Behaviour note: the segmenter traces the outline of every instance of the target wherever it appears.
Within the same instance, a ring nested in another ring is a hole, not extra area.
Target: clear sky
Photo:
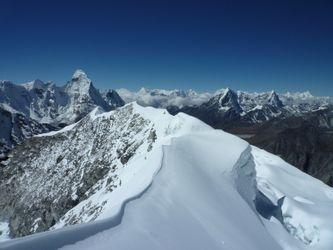
[[[69,80],[74,70],[79,67],[85,70],[98,88],[121,88],[137,89],[142,86],[150,88],[191,88],[201,91],[211,91],[228,86],[237,90],[262,91],[275,89],[280,92],[309,90],[318,95],[333,95],[333,1],[314,0],[262,1],[208,1],[158,1],[129,1],[125,0],[113,1],[84,1],[34,1],[0,0],[0,79],[8,79],[17,83],[39,78],[46,81],[51,80],[60,85]]]

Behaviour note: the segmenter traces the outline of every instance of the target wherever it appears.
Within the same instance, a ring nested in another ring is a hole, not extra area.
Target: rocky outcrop
[[[150,122],[134,112],[131,104],[123,108],[103,116],[95,117],[99,111],[96,109],[90,114],[74,125],[72,130],[67,128],[63,131],[53,132],[28,139],[21,145],[14,148],[11,152],[8,160],[4,162],[0,169],[0,219],[9,221],[10,233],[13,238],[47,230],[60,220],[63,215],[72,208],[95,193],[103,187],[107,192],[111,192],[122,184],[115,171],[123,167],[142,145],[147,153],[153,146],[156,136]],[[75,214],[64,219],[65,225],[80,223],[88,215],[95,219],[102,208],[91,204],[86,204],[79,216]]]
[[[0,135],[0,160],[3,160],[10,149],[21,142],[26,138],[38,134],[49,131],[53,129],[50,125],[41,124],[34,120],[20,113],[12,112],[5,107],[0,105],[0,122],[1,126]]]
[[[115,90],[111,89],[102,93],[102,96],[106,102],[107,102],[110,107],[115,108],[120,107],[125,105],[125,103],[124,101]]]

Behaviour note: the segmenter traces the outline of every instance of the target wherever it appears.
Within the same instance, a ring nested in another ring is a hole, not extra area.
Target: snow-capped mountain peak
[[[79,69],[74,72],[74,73],[71,80],[66,86],[67,91],[74,92],[75,92],[82,95],[83,94],[89,94],[90,89],[93,88],[92,83],[92,82],[84,71],[80,69]]]
[[[33,89],[43,89],[48,85],[43,82],[43,81],[39,79],[36,79],[32,81],[27,83],[23,83],[22,86],[26,88],[29,91]]]
[[[72,79],[63,87],[68,99],[65,111],[61,116],[61,119],[66,121],[66,120],[73,122],[73,117],[75,122],[80,119],[87,114],[93,109],[98,106],[105,110],[105,111],[109,111],[113,107],[110,107],[106,100],[104,100],[101,94],[94,86],[92,82],[84,71],[78,68],[73,75]]]
[[[268,98],[267,103],[273,106],[280,108],[284,105],[283,104],[279,98],[277,93],[275,91],[271,91]]]
[[[225,90],[218,95],[218,101],[221,108],[221,109],[232,108],[236,110],[237,112],[241,112],[242,110],[242,109],[239,104],[238,101],[237,93],[232,90],[233,89],[227,88]]]
[[[18,123],[18,127],[12,126],[10,121],[7,129],[0,133],[0,153],[8,151],[14,144],[18,143],[26,137],[33,135],[35,131],[44,131],[48,128],[55,129],[75,122],[83,117],[96,107],[101,107],[104,111],[108,111],[117,107],[124,105],[123,101],[115,91],[109,93],[104,99],[100,92],[94,87],[91,81],[83,70],[76,70],[71,79],[64,86],[60,87],[51,82],[45,83],[39,79],[26,83],[18,85],[8,81],[0,81],[0,106],[7,111],[0,114],[0,121],[2,116],[5,121],[9,117],[8,112],[21,114],[20,120],[25,121]],[[33,126],[37,127],[37,123],[40,123],[39,127],[44,128],[39,130],[28,127]],[[20,130],[33,131],[21,134]],[[48,124],[46,127],[41,124]]]
[[[86,79],[87,81],[91,81],[90,80],[85,72],[81,69],[77,69],[74,73],[72,77],[72,79],[80,79],[78,78],[82,79]]]

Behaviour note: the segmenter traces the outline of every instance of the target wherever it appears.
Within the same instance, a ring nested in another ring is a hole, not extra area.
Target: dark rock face
[[[0,122],[1,126],[0,135],[0,160],[5,157],[11,148],[16,145],[23,141],[25,138],[30,137],[34,135],[42,133],[47,132],[53,129],[53,127],[45,124],[41,124],[34,120],[29,118],[24,115],[20,113],[16,113],[10,112],[0,106]]]
[[[123,167],[136,152],[139,147],[144,144],[146,151],[150,150],[155,139],[156,135],[149,121],[134,113],[131,105],[130,105],[106,115],[97,116],[97,110],[87,116],[75,125],[73,129],[64,132],[38,137],[32,137],[16,147],[10,152],[9,157],[0,167],[0,219],[9,221],[11,236],[17,237],[47,230],[62,218],[64,225],[80,223],[87,215],[94,217],[98,216],[102,208],[92,204],[86,204],[81,208],[80,216],[70,214],[63,219],[63,215],[79,203],[102,189],[111,192],[122,184],[116,173],[118,169]]]
[[[113,90],[108,90],[104,93],[102,93],[102,96],[106,102],[107,102],[110,107],[114,108],[124,106],[125,104],[124,100],[122,99],[116,91],[112,89]]]
[[[253,95],[241,92],[237,94],[237,93],[230,89],[226,89],[220,93],[215,95],[208,101],[198,106],[187,106],[180,108],[174,106],[166,108],[172,114],[183,112],[198,118],[208,124],[215,128],[230,129],[234,129],[235,123],[239,127],[249,128],[256,124],[268,121],[276,117],[283,117],[287,116],[287,111],[276,93],[274,92]]]
[[[186,106],[182,108],[174,107],[176,106],[168,107],[167,109],[170,114],[174,115],[180,112],[188,114],[195,117],[216,128],[227,127],[231,123],[233,123],[237,121],[241,122],[240,107],[235,100],[235,93],[231,90],[226,93],[223,93],[213,98],[207,102],[202,104],[198,106]],[[221,106],[221,104],[226,105],[228,106]]]

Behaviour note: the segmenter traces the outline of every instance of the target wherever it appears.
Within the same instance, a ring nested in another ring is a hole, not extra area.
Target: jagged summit
[[[270,92],[267,102],[269,104],[275,106],[279,108],[283,107],[283,104],[279,98],[278,94],[274,91],[274,90]]]
[[[209,109],[213,108],[215,111],[220,112],[224,112],[229,111],[236,112],[238,113],[242,111],[237,99],[238,99],[236,91],[235,93],[231,88],[227,88],[225,89],[221,89],[217,91],[214,95],[208,102],[203,104],[203,106],[209,107]]]
[[[74,73],[72,77],[72,79],[77,79],[79,78],[84,79],[88,79],[90,80],[85,72],[81,69],[77,69]]]
[[[102,96],[104,99],[110,106],[114,108],[123,106],[125,103],[124,101],[115,90],[111,89],[109,89],[102,93]]]
[[[237,94],[233,90],[228,87],[219,95],[219,103],[223,106],[227,106],[234,107],[238,110],[239,109],[240,111],[240,108],[237,99]]]
[[[104,97],[93,85],[91,81],[83,70],[79,69],[74,72],[71,79],[63,86],[57,86],[51,82],[45,83],[38,79],[33,81],[18,85],[8,81],[0,81],[0,106],[7,111],[1,113],[0,116],[5,117],[6,121],[3,127],[7,126],[0,134],[0,152],[8,151],[13,145],[34,134],[49,129],[53,130],[75,122],[82,118],[92,110],[97,107],[101,107],[104,111],[108,111],[117,107],[124,105],[123,101],[115,91]],[[14,115],[8,114],[9,110],[12,113],[21,113],[20,120],[25,121],[12,126],[11,122],[6,118]],[[35,124],[47,124],[46,128]],[[34,129],[33,126],[44,128],[42,129]]]
[[[43,89],[48,85],[43,82],[43,81],[39,79],[36,79],[32,81],[27,83],[23,83],[22,86],[26,88],[27,90],[38,89]]]
[[[73,91],[78,93],[79,94],[88,94],[91,89],[94,88],[94,87],[91,80],[89,79],[87,75],[83,70],[79,69],[75,71],[72,77],[71,81],[68,82],[65,87],[67,90],[68,91],[73,92]]]

